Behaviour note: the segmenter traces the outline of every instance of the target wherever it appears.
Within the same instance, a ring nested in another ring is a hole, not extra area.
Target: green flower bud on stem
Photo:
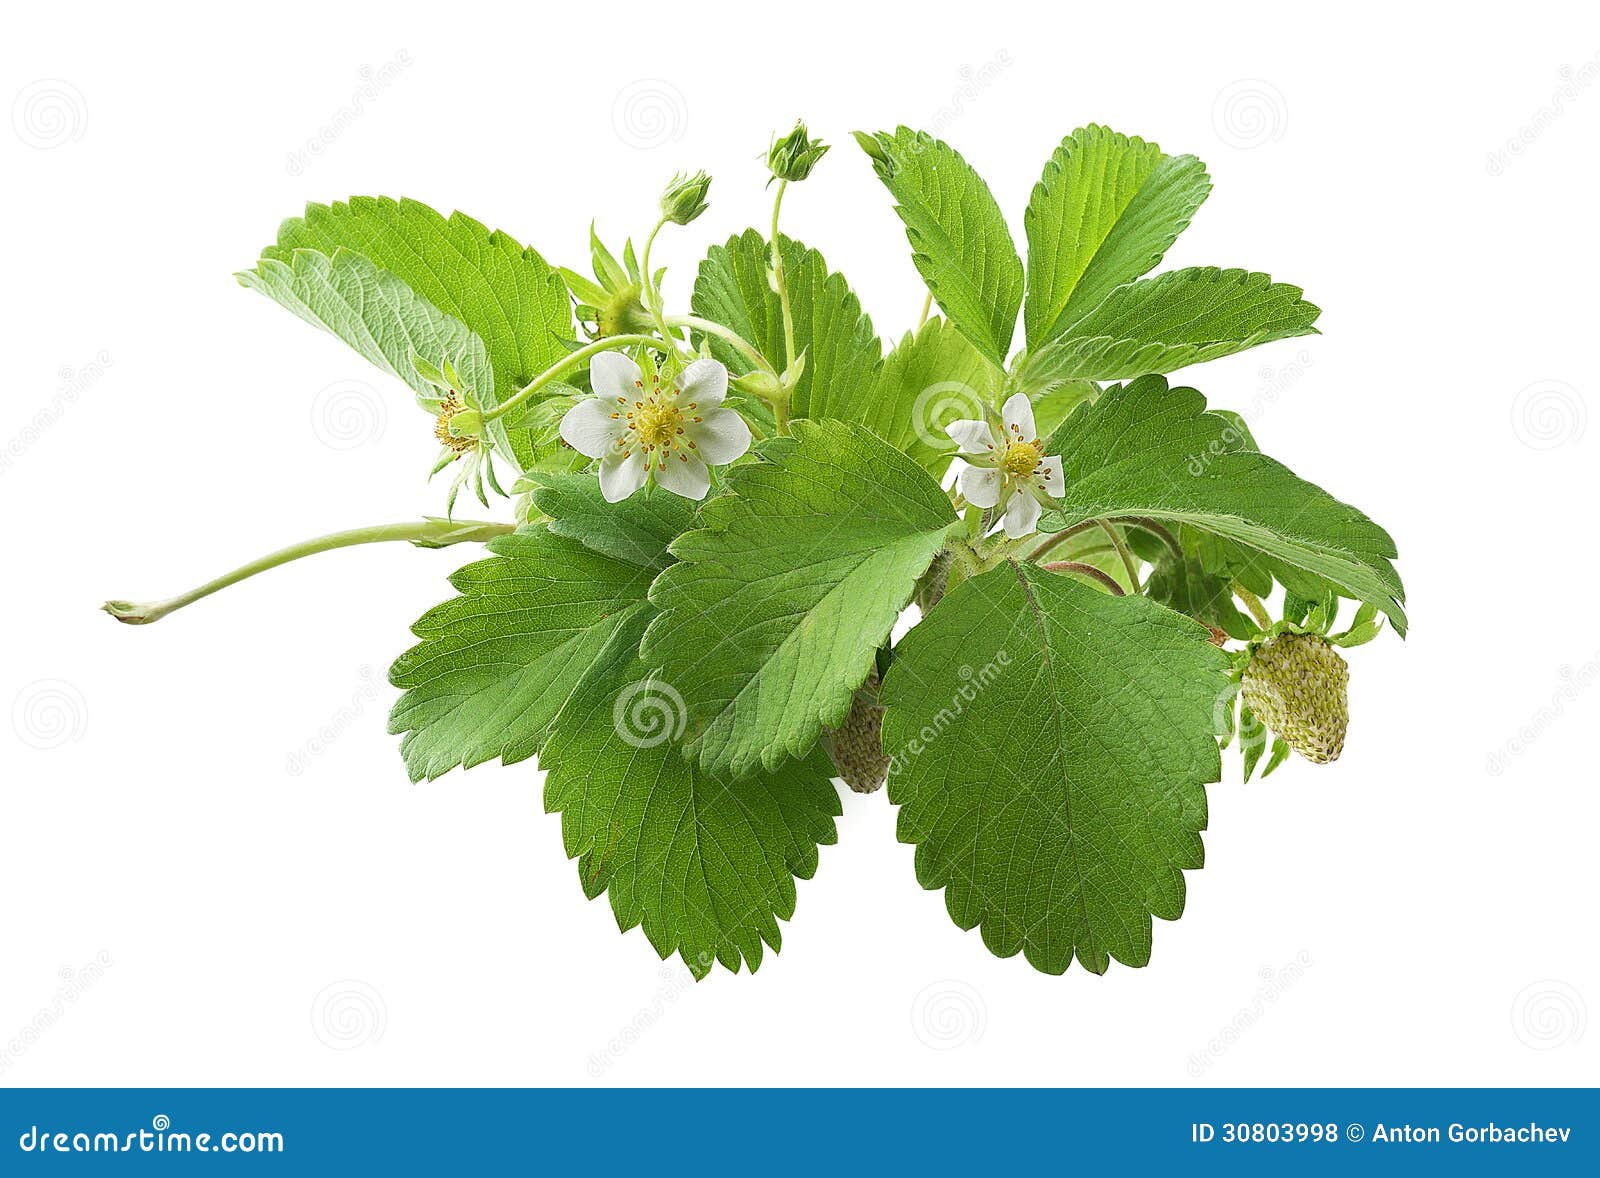
[[[703,213],[708,206],[707,197],[711,179],[703,170],[687,177],[680,173],[674,176],[663,192],[660,201],[660,209],[664,218],[678,225],[687,225]]]
[[[794,129],[781,139],[775,140],[769,148],[767,163],[773,178],[784,181],[801,181],[806,179],[814,167],[830,148],[819,140],[812,140],[803,121],[797,121]]]

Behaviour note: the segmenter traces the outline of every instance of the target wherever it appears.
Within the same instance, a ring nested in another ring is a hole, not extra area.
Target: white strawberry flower
[[[1002,429],[998,431],[985,420],[958,420],[947,426],[947,432],[959,447],[958,455],[966,464],[959,477],[959,488],[967,502],[981,508],[1004,507],[1004,532],[1012,540],[1033,533],[1046,501],[1063,495],[1065,487],[1061,457],[1044,455],[1043,442],[1038,438],[1033,411],[1027,395],[1019,392],[1008,398],[1001,410]]]
[[[641,366],[618,351],[598,353],[591,362],[593,396],[580,401],[564,415],[559,435],[579,453],[600,460],[599,480],[603,496],[610,503],[628,498],[651,478],[673,494],[699,501],[709,490],[709,466],[729,463],[747,451],[752,441],[749,427],[735,411],[722,407],[728,384],[727,368],[714,359],[698,359],[685,367],[675,381],[662,382],[659,376],[651,376],[648,388]]]

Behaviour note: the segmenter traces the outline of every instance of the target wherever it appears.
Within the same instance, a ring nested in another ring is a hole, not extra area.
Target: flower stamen
[[[458,455],[477,448],[479,442],[475,436],[467,435],[459,436],[450,432],[449,421],[466,407],[457,394],[452,391],[441,403],[434,430],[436,438],[448,449]]]

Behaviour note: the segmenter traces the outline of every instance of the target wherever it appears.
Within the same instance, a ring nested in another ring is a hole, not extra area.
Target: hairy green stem
[[[916,326],[916,330],[920,332],[929,319],[933,304],[933,293],[930,289],[927,293]]]
[[[1272,622],[1259,597],[1239,583],[1235,581],[1231,589],[1237,597],[1244,602],[1255,621],[1263,630],[1270,629]]]
[[[649,346],[666,354],[673,346],[652,335],[636,334],[620,334],[599,339],[573,351],[534,378],[514,395],[493,409],[484,411],[481,418],[486,422],[496,419],[521,406],[547,385],[575,366],[601,352],[639,345]]]
[[[387,541],[403,541],[427,547],[443,547],[464,542],[481,542],[515,530],[513,524],[484,521],[456,521],[433,518],[346,530],[303,541],[258,558],[187,592],[164,600],[142,603],[115,600],[106,602],[102,608],[119,621],[136,626],[152,623],[183,607],[257,574],[304,557],[340,548]]]
[[[1182,558],[1184,554],[1181,543],[1173,532],[1156,520],[1140,516],[1112,516],[1112,522],[1121,523],[1139,528],[1159,538],[1169,549],[1175,557]]]
[[[668,219],[664,215],[653,227],[645,241],[640,262],[643,287],[646,294],[648,306],[662,337],[676,350],[676,345],[671,336],[664,313],[664,299],[661,293],[656,287],[650,267],[651,253],[654,241]]]
[[[715,321],[692,315],[682,315],[667,318],[668,327],[682,327],[712,335],[729,343],[756,367],[767,372],[778,375],[772,365],[760,351],[736,332]]]
[[[779,298],[784,333],[786,366],[794,363],[795,356],[795,344],[794,329],[779,235],[779,216],[788,181],[780,180],[774,198],[771,223],[770,245],[774,282]]]
[[[1113,525],[1105,520],[1100,520],[1099,524],[1109,538],[1123,564],[1132,591],[1137,594],[1140,590],[1140,582],[1138,565],[1131,553],[1124,538]]]
[[[1090,519],[1073,525],[1058,532],[1049,535],[1026,556],[1029,561],[1036,561],[1041,559],[1056,546],[1075,536],[1100,526],[1100,520]]]
[[[1043,564],[1042,568],[1048,571],[1086,576],[1118,596],[1124,596],[1125,592],[1120,584],[1111,576],[1093,565],[1074,561],[1057,561]]]

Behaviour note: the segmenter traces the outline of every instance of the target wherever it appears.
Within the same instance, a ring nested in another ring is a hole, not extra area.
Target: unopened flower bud
[[[784,181],[801,181],[807,178],[816,164],[830,148],[819,140],[810,139],[805,123],[798,120],[793,130],[781,139],[775,140],[770,147],[767,159],[769,170],[774,178]]]
[[[703,213],[708,206],[707,197],[711,179],[703,170],[687,177],[680,173],[675,175],[662,194],[660,202],[661,213],[667,219],[679,225],[687,225]]]

